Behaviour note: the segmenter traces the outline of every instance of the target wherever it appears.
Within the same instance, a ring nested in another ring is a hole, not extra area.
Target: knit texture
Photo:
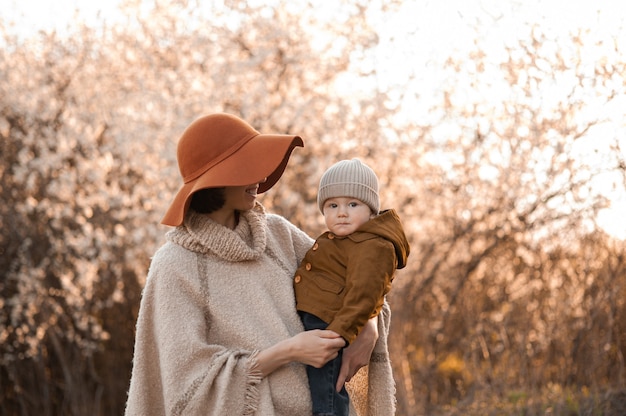
[[[216,415],[307,416],[311,414],[310,396],[304,365],[295,363],[284,366],[263,379],[256,367],[256,352],[303,331],[296,312],[292,284],[293,273],[312,242],[308,236],[281,217],[265,213],[261,205],[254,209],[243,213],[235,230],[226,229],[204,216],[189,212],[183,225],[169,232],[166,243],[155,253],[142,296],[137,324],[133,368],[126,411],[126,415]],[[354,399],[357,403],[367,403],[361,413],[351,412],[353,416],[385,416],[394,414],[389,406],[381,413],[375,413],[383,402],[373,404],[372,400],[389,401],[393,394],[393,380],[390,369],[378,372],[378,363],[371,363],[370,368],[380,379],[369,378],[377,387],[368,388],[368,378],[356,383]],[[379,339],[375,351],[386,348],[385,319],[379,319]]]
[[[396,393],[388,347],[389,326],[391,321],[391,311],[386,301],[378,318],[378,324],[379,338],[376,344],[368,366],[362,368],[346,386],[355,414],[361,416],[394,416],[396,411]]]
[[[356,158],[351,160],[343,160],[333,165],[322,175],[319,186],[318,195],[318,207],[323,214],[323,206],[325,201],[330,198],[337,197],[348,197],[355,198],[363,202],[369,206],[373,213],[377,214],[380,208],[378,179],[373,170]]]

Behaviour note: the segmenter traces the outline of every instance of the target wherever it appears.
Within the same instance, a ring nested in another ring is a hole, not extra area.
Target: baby
[[[294,282],[297,309],[302,320],[305,330],[326,329],[334,331],[346,341],[346,346],[353,341],[369,319],[378,315],[382,308],[385,295],[389,292],[396,269],[405,267],[410,250],[400,219],[394,210],[379,211],[378,179],[373,170],[357,159],[341,161],[330,167],[323,175],[320,181],[318,196],[318,205],[323,214],[328,231],[319,236],[295,273]],[[338,393],[335,388],[341,366],[341,350],[338,357],[321,368],[307,366],[314,415],[349,415],[349,396],[344,386]]]

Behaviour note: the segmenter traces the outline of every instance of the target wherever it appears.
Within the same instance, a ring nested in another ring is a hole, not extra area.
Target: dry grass
[[[626,388],[615,389],[604,392],[590,392],[587,388],[577,389],[563,388],[557,385],[549,385],[543,391],[534,393],[519,391],[511,391],[503,397],[485,390],[454,404],[431,408],[418,415],[431,416],[562,416],[626,416]]]

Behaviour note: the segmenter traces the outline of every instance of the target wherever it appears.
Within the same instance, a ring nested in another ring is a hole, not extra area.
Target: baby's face
[[[346,236],[356,231],[362,225],[373,217],[373,215],[368,205],[357,199],[350,197],[334,197],[326,200],[323,205],[323,210],[325,222],[330,232],[338,236]]]

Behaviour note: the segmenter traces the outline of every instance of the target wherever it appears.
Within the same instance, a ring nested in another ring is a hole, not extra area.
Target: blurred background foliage
[[[90,24],[77,18],[65,32],[45,31],[23,37],[14,21],[0,15],[0,415],[122,415],[131,369],[135,319],[150,258],[168,229],[158,223],[179,184],[175,148],[182,129],[200,115],[221,111],[237,114],[261,131],[301,134],[306,148],[296,150],[281,182],[259,200],[271,211],[285,216],[313,236],[323,227],[315,201],[319,175],[338,159],[359,157],[375,169],[381,180],[382,206],[398,209],[413,248],[408,268],[399,272],[389,299],[393,315],[391,342],[399,415],[595,414],[622,415],[626,408],[626,264],[624,242],[609,231],[620,224],[598,227],[598,213],[610,205],[610,197],[626,185],[625,134],[626,49],[624,34],[601,38],[586,29],[558,37],[538,24],[523,25],[512,39],[494,40],[488,30],[497,18],[485,13],[476,22],[472,49],[452,52],[439,62],[407,62],[408,79],[385,81],[372,56],[383,40],[373,21],[397,18],[407,2],[336,1],[331,13],[310,2],[121,1],[119,21]],[[419,68],[437,64],[435,81],[424,82]]]

